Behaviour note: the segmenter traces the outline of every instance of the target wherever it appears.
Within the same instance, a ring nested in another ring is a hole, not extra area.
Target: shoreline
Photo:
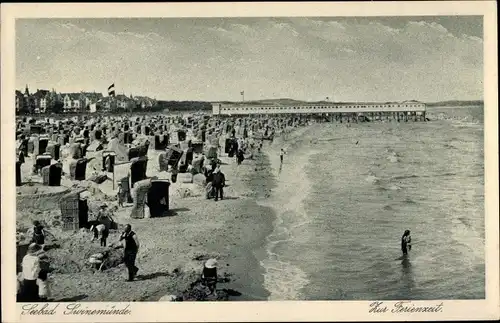
[[[272,209],[259,204],[258,201],[265,198],[276,184],[274,179],[268,168],[259,168],[254,172],[257,163],[268,164],[267,155],[262,153],[254,157],[255,160],[249,162],[245,160],[242,164],[236,167],[236,171],[240,176],[235,184],[242,187],[238,188],[245,196],[240,198],[236,204],[240,212],[235,217],[227,219],[226,226],[238,228],[233,232],[236,240],[240,242],[229,247],[229,252],[232,263],[230,267],[232,276],[231,281],[227,284],[228,288],[239,291],[243,295],[229,300],[234,301],[266,301],[271,293],[264,288],[264,270],[259,263],[265,249],[266,237],[271,234],[276,216]],[[212,244],[208,249],[217,249],[223,242]]]
[[[219,158],[224,162],[221,168],[226,175],[228,186],[224,191],[226,199],[216,202],[204,199],[204,187],[199,185],[202,175],[195,176],[194,184],[188,183],[190,175],[180,173],[176,184],[172,183],[170,190],[170,208],[173,212],[172,216],[157,218],[133,219],[129,217],[131,207],[117,208],[117,203],[112,197],[115,193],[109,181],[97,186],[87,181],[81,182],[77,185],[91,188],[94,200],[89,204],[106,203],[114,210],[112,216],[119,226],[130,223],[140,239],[141,249],[136,262],[139,268],[138,281],[131,283],[124,283],[126,271],[123,264],[95,274],[84,267],[88,251],[100,248],[89,242],[91,234],[83,229],[73,235],[68,235],[57,227],[52,227],[53,219],[60,217],[55,210],[39,210],[31,213],[29,208],[17,207],[17,221],[22,232],[29,227],[33,219],[42,219],[48,224],[47,229],[57,235],[62,247],[47,251],[57,269],[50,276],[53,300],[80,301],[155,301],[167,294],[179,295],[199,277],[204,261],[214,256],[219,260],[219,276],[224,281],[218,285],[218,290],[233,291],[234,295],[229,294],[229,301],[267,300],[269,294],[263,286],[263,270],[259,263],[265,244],[265,237],[270,234],[275,216],[271,209],[257,204],[257,199],[265,198],[275,184],[269,169],[265,167],[255,171],[256,162],[267,163],[267,157],[263,152],[253,160],[246,160],[240,165],[224,155]],[[164,172],[157,174],[154,160],[148,167],[148,175],[170,175]],[[110,232],[108,244],[115,241],[120,230]],[[192,196],[182,197],[183,190],[189,190]],[[24,164],[25,174],[29,174],[29,164]],[[63,179],[63,185],[71,184]]]
[[[276,184],[268,199],[258,201],[259,204],[270,208],[276,213],[271,232],[265,239],[265,254],[260,263],[264,270],[264,286],[270,292],[269,300],[300,300],[305,299],[299,290],[309,282],[305,272],[291,262],[281,258],[280,254],[275,252],[275,248],[281,244],[290,242],[291,230],[296,227],[287,227],[287,216],[300,217],[300,223],[304,224],[307,220],[303,202],[308,197],[312,183],[305,172],[309,158],[317,152],[313,149],[305,149],[301,137],[308,135],[316,124],[301,127],[276,140],[264,150],[270,161],[270,168],[275,176]],[[283,147],[287,153],[284,158],[283,166],[280,166],[279,151]]]

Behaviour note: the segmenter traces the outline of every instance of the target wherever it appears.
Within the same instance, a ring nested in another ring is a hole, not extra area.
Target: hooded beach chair
[[[22,184],[22,173],[21,169],[22,163],[20,161],[16,161],[16,186],[21,186]]]
[[[48,186],[61,186],[62,170],[62,164],[60,163],[56,163],[49,166],[49,173]]]
[[[147,204],[150,210],[151,217],[159,217],[164,216],[169,209],[169,193],[170,181],[163,179],[161,180],[151,180],[151,186],[149,189],[147,197]]]
[[[159,170],[160,172],[164,171],[168,171],[168,163],[167,152],[163,152],[158,155],[158,160]]]
[[[47,145],[47,151],[51,156],[54,160],[59,160],[60,156],[60,145],[61,144],[52,142]]]
[[[113,151],[104,151],[102,157],[102,171],[109,172],[113,172],[115,163],[116,155]]]
[[[61,212],[62,226],[63,231],[75,231],[88,225],[88,205],[86,197],[82,194],[85,190],[77,190],[79,191],[74,191],[67,194],[62,197],[59,202]]]
[[[49,155],[40,155],[36,157],[35,167],[37,172],[41,170],[42,168],[50,165],[51,163],[52,157]]]
[[[49,186],[49,181],[50,169],[50,165],[48,166],[46,166],[41,169],[42,184],[45,186]]]
[[[130,165],[130,182],[131,187],[134,187],[134,184],[139,181],[146,179],[147,162],[147,158],[145,157],[138,157],[130,160],[131,164]]]
[[[144,218],[145,214],[144,209],[146,203],[147,197],[148,192],[152,185],[150,179],[145,179],[135,183],[135,186],[133,192],[133,201],[134,205],[131,211],[131,218],[140,219]]]

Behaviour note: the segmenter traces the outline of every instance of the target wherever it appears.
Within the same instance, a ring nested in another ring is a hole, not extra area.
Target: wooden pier
[[[343,103],[323,105],[312,104],[306,104],[294,106],[274,105],[248,105],[240,103],[238,104],[227,104],[213,103],[213,116],[286,116],[294,115],[301,116],[314,116],[329,122],[350,123],[382,121],[389,122],[412,122],[426,121],[426,104],[416,101],[405,101],[403,102],[373,103]]]

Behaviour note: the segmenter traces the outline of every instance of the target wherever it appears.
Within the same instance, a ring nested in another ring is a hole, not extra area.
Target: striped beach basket
[[[133,199],[134,203],[133,207],[131,211],[131,218],[141,219],[145,217],[144,211],[144,207],[147,200],[147,196],[148,192],[152,185],[151,180],[147,179],[135,183],[133,193]]]
[[[69,164],[69,168],[70,178],[71,180],[75,180],[76,173],[76,169],[78,161],[79,160],[72,160]]]
[[[165,152],[163,152],[159,154],[158,158],[159,170],[160,172],[164,171],[168,171],[168,162],[167,153]]]
[[[79,193],[72,192],[63,196],[59,202],[60,206],[62,222],[62,229],[65,231],[74,231],[78,230],[79,224]]]
[[[41,169],[42,184],[45,186],[49,186],[50,178],[50,165],[48,166],[46,166]]]

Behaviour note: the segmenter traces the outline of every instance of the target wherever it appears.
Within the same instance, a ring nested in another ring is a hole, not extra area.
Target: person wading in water
[[[128,277],[127,281],[133,281],[139,269],[135,265],[135,263],[139,247],[139,242],[136,233],[131,229],[131,225],[127,224],[124,231],[120,237],[119,241],[124,243],[124,262],[128,270]]]
[[[403,256],[405,256],[407,255],[409,250],[411,250],[411,241],[410,230],[405,230],[401,240],[401,246],[403,254]]]
[[[282,166],[283,162],[284,154],[286,154],[286,153],[283,148],[281,148],[280,155],[280,163]]]

